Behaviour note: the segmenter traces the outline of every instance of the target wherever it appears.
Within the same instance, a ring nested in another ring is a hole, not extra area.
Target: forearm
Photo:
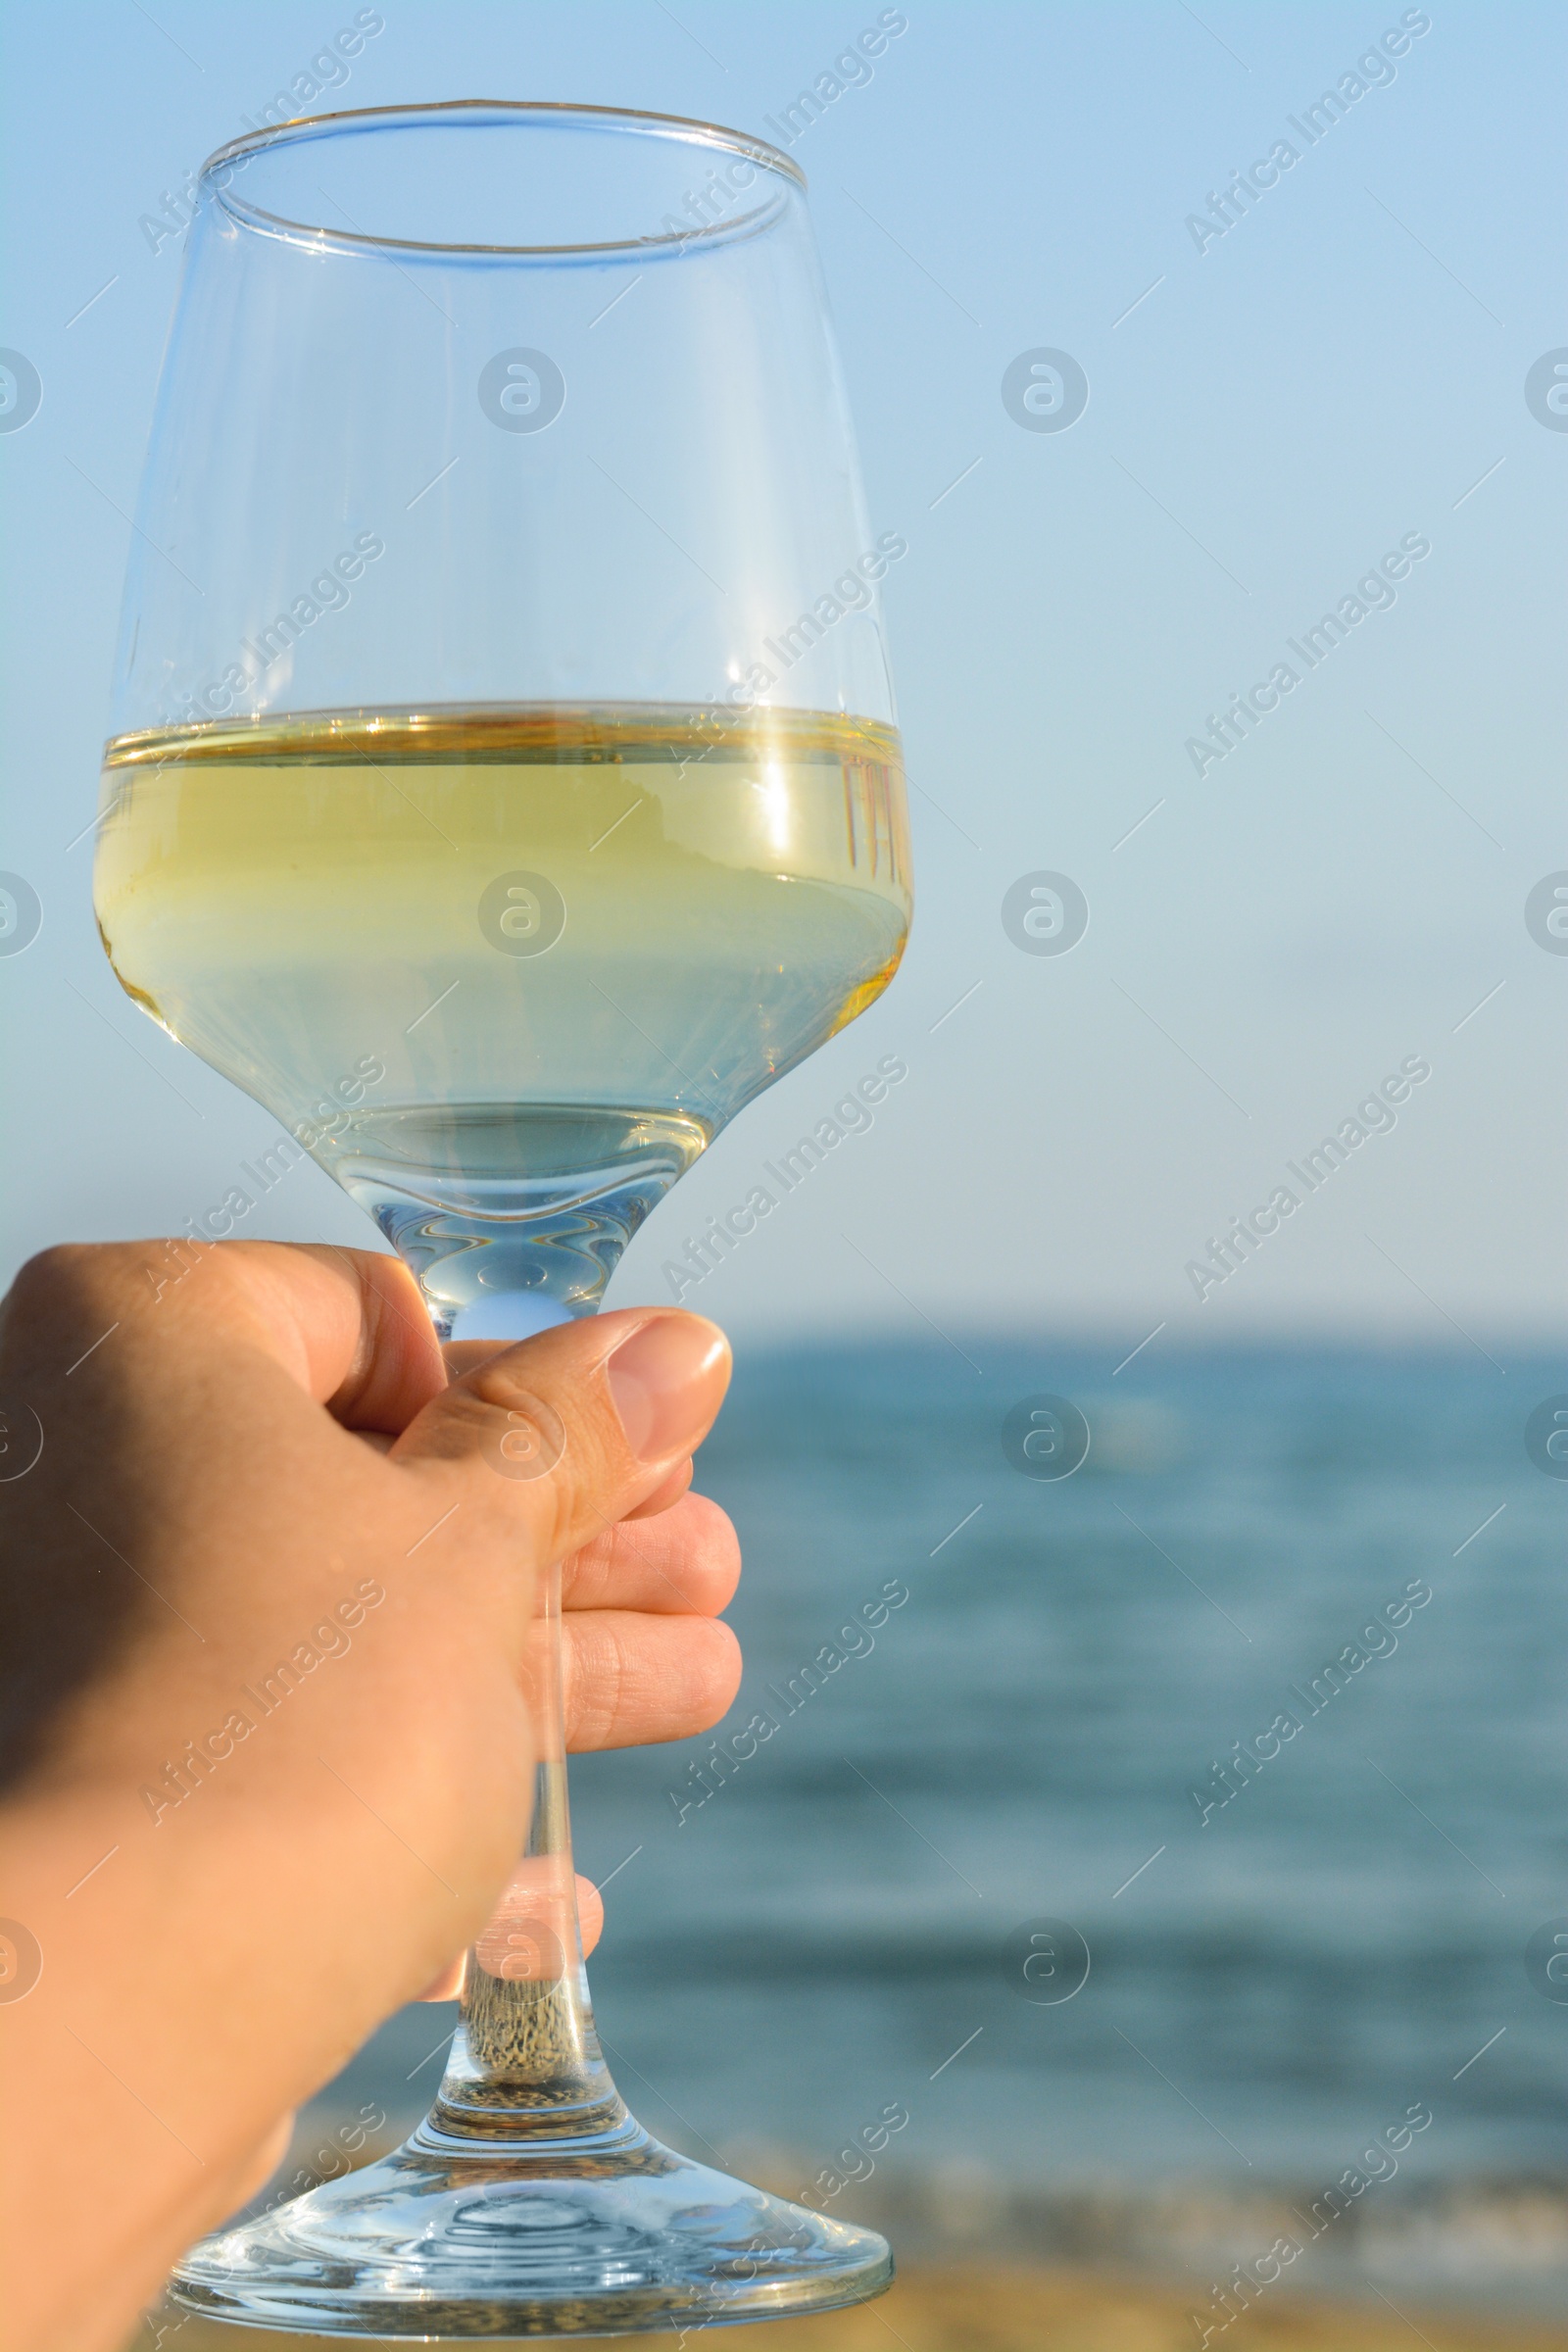
[[[0,1903],[35,1942],[42,1966],[24,1994],[31,1963],[0,2009],[0,2312],[6,2352],[114,2352],[183,2248],[245,2199],[280,2157],[278,2122],[323,2083],[395,2003],[415,1992],[422,1956],[390,1964],[374,1929],[387,1872],[421,1870],[323,1770],[318,1804],[270,1807],[258,1789],[225,1792],[216,1779],[155,1828],[134,1788],[91,1786],[17,1799],[0,1809]],[[452,1943],[474,1932],[483,1897],[453,1905]]]
[[[0,2286],[7,2352],[106,2352],[122,2342],[184,2243],[241,2199],[279,2108],[226,2065],[206,2063],[200,2046],[216,1954],[189,1948],[194,1920],[158,1852],[135,1838],[123,1804],[101,1791],[77,1792],[0,1808],[0,1882],[7,1913],[30,1936],[0,2018]]]

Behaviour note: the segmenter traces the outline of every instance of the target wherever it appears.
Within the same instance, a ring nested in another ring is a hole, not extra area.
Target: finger
[[[636,1309],[561,1325],[494,1354],[433,1397],[401,1435],[388,1459],[433,1481],[474,1511],[527,1526],[542,1559],[562,1558],[659,1492],[707,1434],[728,1385],[731,1355],[722,1332],[703,1318],[676,1310]]]
[[[495,1341],[444,1342],[442,1351],[449,1380],[461,1379],[504,1350],[508,1343]],[[633,1517],[655,1516],[678,1500],[690,1484],[694,1466],[689,1459],[678,1467],[659,1489],[627,1515]]]
[[[402,1261],[384,1253],[344,1250],[328,1245],[288,1246],[241,1243],[221,1246],[237,1280],[261,1302],[276,1348],[291,1344],[304,1357],[295,1377],[348,1428],[398,1435],[446,1381],[436,1336],[414,1278]]]
[[[730,1602],[738,1584],[741,1563],[738,1538],[726,1513],[709,1497],[689,1492],[657,1518],[640,1517],[607,1529],[563,1565],[563,1606],[566,1611],[608,1609],[714,1616]]]
[[[456,1380],[474,1370],[497,1354],[504,1352],[508,1345],[507,1341],[489,1340],[450,1341],[443,1343],[441,1350],[449,1380]]]
[[[443,1343],[442,1351],[449,1380],[459,1380],[504,1350],[507,1342],[481,1341]],[[626,1515],[636,1517],[655,1515],[676,1502],[689,1486],[693,1471],[689,1457],[656,1492]]]
[[[738,1642],[728,1624],[711,1618],[597,1610],[573,1612],[563,1619],[564,1708],[567,1749],[574,1752],[670,1741],[691,1737],[718,1722],[734,1701],[743,1666]]]
[[[575,1876],[576,1902],[582,1954],[585,1958],[591,1954],[601,1937],[604,1921],[604,1903],[599,1888],[581,1874]],[[460,1998],[463,1990],[467,1954],[458,1954],[416,1998],[420,2002],[431,2003]]]
[[[585,1958],[591,1954],[601,1938],[605,1917],[603,1897],[597,1886],[578,1874],[576,1880],[577,1906],[582,1952]]]
[[[628,1519],[639,1519],[656,1516],[671,1508],[689,1489],[695,1466],[689,1456],[662,1483],[657,1491],[625,1515]]]
[[[143,1349],[143,1364],[176,1352],[185,1366],[232,1356],[235,1347],[254,1348],[350,1427],[400,1431],[445,1381],[439,1350],[413,1279],[397,1259],[375,1252],[248,1242],[155,1242],[52,1249],[23,1268],[5,1305],[19,1338],[74,1370],[73,1346],[88,1348],[117,1334],[111,1364],[123,1372],[123,1349]],[[102,1363],[76,1383],[102,1376]]]

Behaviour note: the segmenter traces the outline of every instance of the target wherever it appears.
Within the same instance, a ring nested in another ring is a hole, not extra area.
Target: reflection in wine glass
[[[204,169],[147,466],[127,592],[94,887],[101,933],[123,987],[176,1037],[263,1102],[366,1209],[416,1275],[440,1337],[511,1339],[596,1307],[621,1251],[660,1199],[743,1105],[873,1002],[899,965],[911,908],[903,773],[876,597],[896,541],[870,535],[798,170],[777,151],[713,126],[601,109],[470,103],[322,117],[239,139]],[[173,2291],[190,2307],[272,2328],[380,2336],[606,2333],[811,2311],[877,2293],[892,2274],[885,2242],[663,2149],[628,2115],[604,2063],[581,1968],[561,1722],[558,1575],[546,1582],[527,1673],[540,1755],[528,1847],[464,1970],[461,2020],[432,2113],[397,2153],[204,2243],[181,2263]],[[495,1439],[489,1466],[509,1480],[549,1476],[566,1439],[543,1400],[522,1398]]]

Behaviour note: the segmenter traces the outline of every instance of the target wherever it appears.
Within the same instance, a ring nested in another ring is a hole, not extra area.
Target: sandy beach
[[[765,2352],[1194,2352],[1196,2292],[1065,2271],[977,2267],[909,2268],[886,2297],[845,2312],[750,2328],[744,2340]],[[1416,2306],[1364,2307],[1282,2299],[1265,2303],[1210,2339],[1210,2352],[1409,2352],[1423,2341],[1431,2352],[1568,2352],[1568,2327],[1495,2320],[1486,2315],[1444,2316]],[[285,2352],[329,2339],[228,2328],[167,2309],[145,2326],[126,2352]],[[636,2338],[656,2352],[672,2352],[682,2339],[673,2334]]]

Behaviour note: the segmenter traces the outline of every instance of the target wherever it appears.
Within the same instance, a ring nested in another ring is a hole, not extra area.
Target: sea
[[[1184,1353],[1155,1338],[1139,1352],[967,1334],[744,1352],[697,1482],[731,1512],[747,1562],[731,1616],[747,1656],[740,1698],[712,1739],[573,1760],[578,1866],[607,1885],[608,1928],[590,1968],[600,2028],[622,2092],[649,2129],[685,2151],[888,2230],[905,2253],[1083,2261],[1213,2282],[1289,2237],[1293,2286],[1568,2313],[1568,1465],[1545,1441],[1568,1362],[1457,1341],[1451,1354],[1308,1348]],[[301,2146],[369,2101],[394,2134],[413,2125],[435,2085],[452,2013],[422,2006],[395,2017],[303,2119]]]

